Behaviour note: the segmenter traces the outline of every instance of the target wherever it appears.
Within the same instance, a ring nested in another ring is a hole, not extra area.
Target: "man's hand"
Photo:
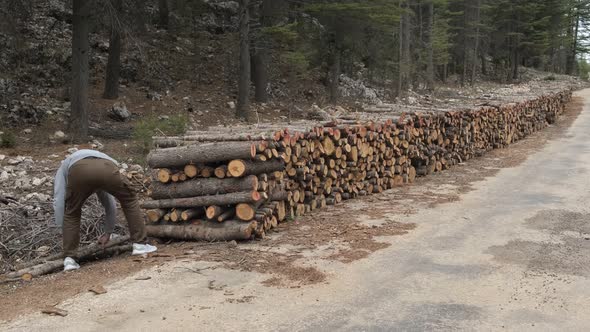
[[[106,233],[99,237],[98,242],[102,247],[105,247],[108,242],[109,242],[111,234],[110,233]]]

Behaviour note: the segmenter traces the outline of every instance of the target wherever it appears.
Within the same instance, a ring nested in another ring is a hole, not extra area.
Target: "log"
[[[205,142],[225,142],[248,141],[260,141],[272,139],[272,133],[263,134],[265,133],[257,134],[220,134],[204,133],[200,135],[177,136],[165,137],[158,136],[152,137],[153,142],[155,147],[165,148],[172,147],[176,147],[188,145]]]
[[[30,266],[14,272],[9,273],[4,276],[7,279],[22,278],[23,275],[28,274],[33,277],[37,277],[46,274],[50,273],[60,268],[63,268],[63,258],[44,262],[36,265]],[[122,236],[108,242],[104,248],[97,243],[92,244],[79,250],[76,256],[80,262],[92,256],[98,254],[108,248],[117,246],[129,240],[129,236]]]
[[[218,194],[224,194],[243,191],[258,190],[258,178],[254,175],[241,178],[230,178],[226,179],[208,178],[202,178],[194,179],[183,182],[164,185],[160,183],[152,183],[149,194],[152,199],[181,198]]]
[[[204,178],[208,178],[212,176],[214,173],[214,168],[208,166],[204,166],[200,171],[200,176]]]
[[[236,204],[235,213],[237,218],[243,221],[248,221],[254,219],[256,212],[256,208],[249,204],[245,203],[241,203],[237,205]]]
[[[188,209],[184,210],[181,214],[181,219],[184,221],[192,220],[197,219],[205,215],[205,210],[202,208],[194,208],[192,209]]]
[[[257,226],[257,221],[247,223],[231,220],[227,220],[223,223],[203,221],[196,221],[187,225],[147,225],[146,229],[148,236],[162,238],[168,238],[180,240],[215,241],[247,240],[251,238],[253,233]]]
[[[182,211],[175,209],[170,213],[170,221],[175,222],[175,223],[181,220],[181,213]]]
[[[229,209],[218,216],[217,221],[219,222],[223,222],[232,218],[235,216],[235,209],[231,208]]]
[[[184,170],[184,175],[185,173],[188,178],[193,178],[200,174],[200,172],[197,166],[196,165],[188,164],[190,165],[185,165]]]
[[[221,143],[216,142],[192,146],[162,149],[157,149],[150,152],[147,158],[148,165],[153,168],[176,168],[183,167],[188,164],[228,161],[234,159],[251,159],[255,157],[256,153],[256,144],[249,142],[235,142],[229,143],[225,142]]]
[[[223,213],[223,209],[221,207],[214,205],[215,206],[211,206],[207,207],[205,215],[206,215],[207,219],[212,220],[216,220],[218,216],[219,216]]]
[[[157,180],[162,183],[166,183],[170,182],[172,177],[173,173],[172,171],[166,168],[164,168],[157,171]]]
[[[214,173],[214,174],[217,178],[221,179],[225,178],[228,172],[228,166],[226,165],[222,165],[215,168]]]
[[[252,203],[257,202],[261,197],[257,191],[248,191],[244,192],[240,192],[206,196],[183,198],[179,198],[156,200],[147,200],[140,206],[145,209],[168,208],[189,208],[202,206],[219,205],[230,205],[247,202]]]
[[[160,209],[153,209],[146,211],[146,213],[147,216],[149,221],[153,223],[160,221],[167,212],[166,210]]]
[[[248,175],[268,174],[277,171],[283,171],[285,168],[285,163],[281,160],[275,159],[273,160],[260,162],[260,161],[233,160],[229,162],[228,166],[228,170],[230,174],[234,177],[240,177]]]

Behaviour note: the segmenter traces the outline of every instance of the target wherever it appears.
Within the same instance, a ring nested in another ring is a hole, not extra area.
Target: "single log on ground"
[[[142,208],[146,209],[167,208],[189,208],[201,206],[220,205],[230,205],[247,202],[252,203],[259,201],[261,197],[257,191],[249,191],[245,192],[240,192],[216,195],[205,196],[185,198],[180,198],[156,200],[152,200],[146,201],[142,204]]]
[[[225,179],[209,178],[200,178],[178,183],[169,184],[165,185],[160,183],[152,183],[150,197],[155,200],[169,198],[180,198],[202,196],[206,195],[221,194],[244,191],[257,190],[258,186],[258,180],[256,176],[250,176],[242,178],[229,178]]]
[[[256,175],[266,173],[272,173],[276,171],[281,171],[285,169],[285,163],[281,160],[273,160],[260,162],[255,161],[239,160],[231,160],[228,165],[228,170],[230,174],[234,177],[241,177],[247,175]]]
[[[168,238],[182,240],[211,241],[219,241],[246,240],[250,239],[257,225],[256,221],[247,223],[231,220],[227,220],[223,223],[204,221],[196,221],[188,225],[147,225],[146,229],[148,236],[162,238]]]
[[[217,143],[209,143],[192,146],[153,150],[148,156],[147,160],[150,167],[155,168],[174,168],[183,167],[188,164],[215,162],[236,159],[252,159],[256,154],[256,144],[249,142],[235,142],[229,143],[227,142]]]
[[[35,277],[50,273],[60,268],[63,268],[63,258],[54,260],[27,267],[17,271],[9,273],[4,276],[8,279],[19,278],[26,274],[29,274],[33,277]],[[129,236],[122,236],[108,242],[104,248],[100,245],[96,243],[83,248],[79,250],[76,256],[78,260],[83,260],[87,258],[103,251],[107,248],[117,246],[126,241],[129,240]]]

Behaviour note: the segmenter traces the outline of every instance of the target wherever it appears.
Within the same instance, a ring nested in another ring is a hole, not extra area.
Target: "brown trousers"
[[[107,192],[119,200],[127,221],[132,242],[139,242],[145,239],[146,235],[144,220],[136,194],[126,177],[120,174],[118,167],[113,162],[103,159],[87,158],[79,161],[70,167],[67,182],[63,231],[63,250],[65,256],[75,257],[80,241],[80,228],[82,207],[89,196],[98,191]]]

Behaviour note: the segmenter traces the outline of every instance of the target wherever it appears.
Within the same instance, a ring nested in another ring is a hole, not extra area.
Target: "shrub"
[[[16,145],[16,139],[15,135],[11,132],[4,132],[4,133],[0,135],[0,147],[3,148],[14,148]]]
[[[184,133],[187,126],[188,120],[186,115],[173,115],[166,119],[161,119],[157,116],[150,116],[143,119],[135,126],[133,136],[137,143],[144,153],[148,152],[152,146],[152,137],[161,135],[170,136],[179,135]]]

